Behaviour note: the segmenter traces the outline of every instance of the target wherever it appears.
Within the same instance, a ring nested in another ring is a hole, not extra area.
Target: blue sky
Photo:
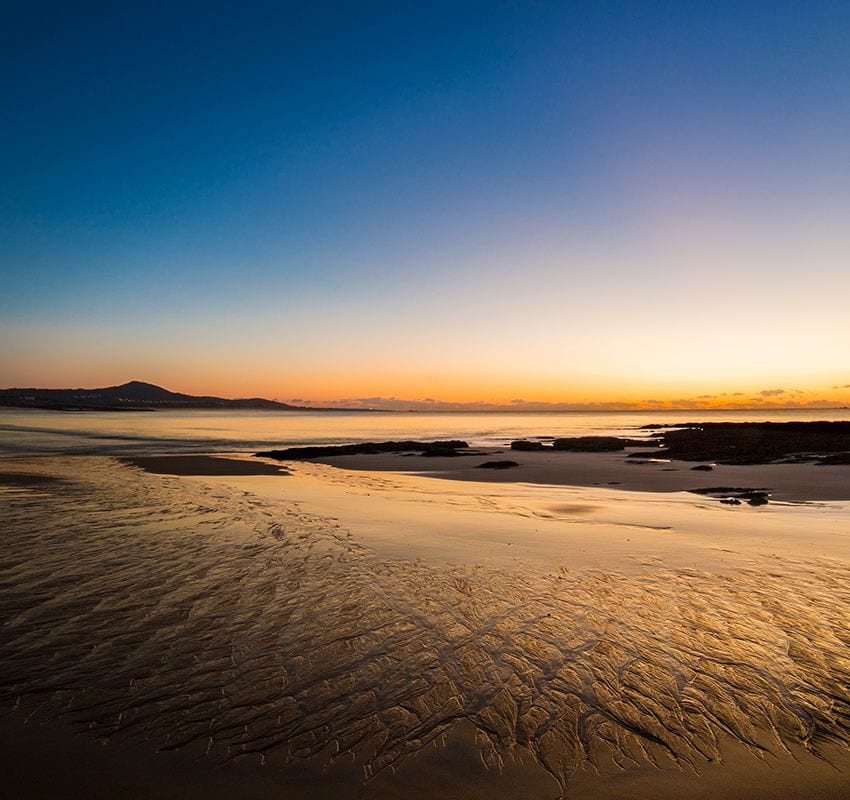
[[[0,38],[3,102],[0,150],[0,331],[16,352],[0,357],[0,384],[78,381],[159,377],[188,390],[332,397],[386,393],[453,398],[525,396],[524,385],[547,401],[720,388],[794,381],[810,388],[848,382],[842,349],[850,343],[841,297],[850,296],[850,6],[846,3],[102,3],[12,3],[8,5]],[[628,342],[663,342],[654,361],[638,372]],[[511,309],[510,336],[493,319]],[[716,360],[718,346],[741,351]]]

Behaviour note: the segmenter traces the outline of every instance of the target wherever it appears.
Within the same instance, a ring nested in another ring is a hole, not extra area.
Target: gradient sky
[[[850,404],[850,2],[329,3],[54,3],[4,2],[0,42],[0,386],[98,386],[141,378],[185,392],[317,401],[388,398],[580,404]]]

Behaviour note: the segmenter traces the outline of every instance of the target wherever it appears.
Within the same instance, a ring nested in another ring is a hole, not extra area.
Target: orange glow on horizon
[[[499,379],[462,382],[448,378],[391,382],[391,378],[371,379],[362,376],[359,381],[302,379],[274,380],[265,375],[241,374],[237,377],[218,374],[187,376],[160,369],[154,375],[93,374],[83,383],[87,388],[119,384],[131,380],[147,380],[173,391],[196,395],[210,395],[231,398],[262,397],[299,405],[342,406],[427,410],[481,409],[506,410],[636,410],[798,408],[836,408],[850,405],[850,384],[830,383],[785,387],[776,382],[761,386],[730,385],[719,388],[680,383],[617,386],[613,381],[582,382],[551,384],[531,381],[516,383],[507,379]],[[53,381],[48,385],[65,387],[65,383]],[[48,386],[43,381],[29,385]]]
[[[262,397],[306,405],[340,405],[401,408],[639,409],[844,407],[850,405],[850,370],[843,369],[846,336],[837,328],[806,328],[809,339],[780,338],[764,326],[758,338],[736,339],[735,331],[651,332],[641,328],[629,336],[601,325],[594,329],[554,332],[467,325],[461,332],[427,327],[420,332],[402,328],[395,337],[361,328],[351,337],[331,336],[325,329],[276,332],[258,324],[257,328],[219,329],[205,321],[193,335],[169,329],[149,335],[129,329],[112,338],[97,329],[12,325],[0,326],[7,347],[0,356],[0,386],[56,388],[100,387],[138,380],[155,383],[173,391],[234,398]]]

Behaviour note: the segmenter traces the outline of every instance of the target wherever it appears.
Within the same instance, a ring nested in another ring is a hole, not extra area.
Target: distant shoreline
[[[131,412],[188,411],[251,411],[289,413],[316,412],[327,413],[384,413],[395,414],[400,412],[390,409],[338,408],[312,407],[283,407],[279,408],[247,405],[238,405],[239,401],[230,401],[236,405],[223,406],[216,404],[186,404],[138,405],[59,404],[47,402],[9,402],[7,398],[0,398],[0,408],[27,409],[68,413],[111,412]]]
[[[669,414],[780,413],[784,412],[813,413],[825,413],[850,410],[849,406],[813,407],[692,408],[578,409],[535,409],[499,408],[478,410],[464,409],[396,409],[382,408],[285,406],[239,405],[244,401],[226,400],[233,405],[176,403],[150,404],[120,404],[111,405],[68,403],[57,403],[46,401],[29,401],[0,396],[0,408],[40,410],[62,412],[142,412],[175,410],[198,411],[218,410],[225,411],[259,411],[388,414],[398,415],[415,414],[473,415],[482,414],[492,415],[517,414],[533,415],[586,414],[607,414],[614,415],[637,414],[662,415]]]
[[[15,387],[0,390],[0,406],[61,411],[143,411],[170,409],[198,409],[290,411],[371,411],[363,408],[330,408],[299,406],[259,397],[232,399],[210,396],[197,396],[171,391],[155,384],[139,381],[130,381],[117,386],[87,389],[83,388],[48,389]]]

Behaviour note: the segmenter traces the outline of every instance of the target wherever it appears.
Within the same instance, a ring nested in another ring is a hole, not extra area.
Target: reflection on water
[[[715,421],[806,420],[829,419],[850,421],[850,410],[751,411],[717,412],[698,411],[680,412],[434,413],[345,413],[231,411],[81,412],[51,412],[17,409],[0,409],[0,455],[83,453],[130,454],[137,453],[237,451],[244,452],[277,446],[320,443],[331,444],[374,440],[462,438],[477,446],[499,446],[519,437],[578,435],[635,435],[635,428],[645,424],[685,422],[704,417]]]

